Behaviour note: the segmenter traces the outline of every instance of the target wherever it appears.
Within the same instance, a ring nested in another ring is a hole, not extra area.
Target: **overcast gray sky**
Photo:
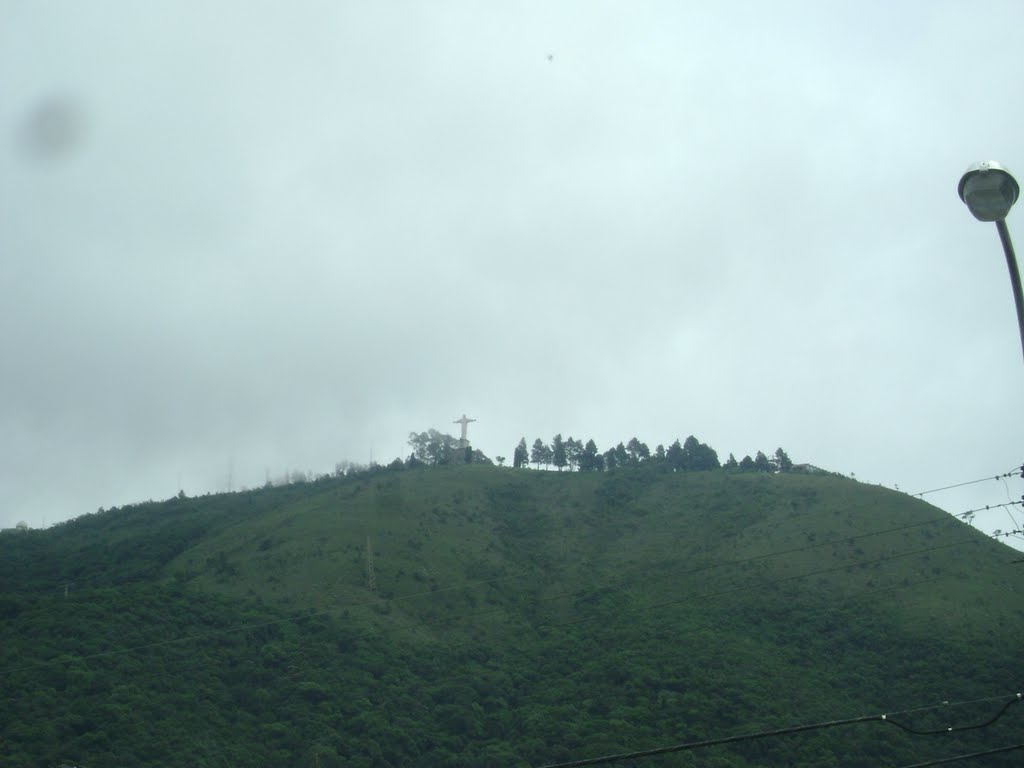
[[[994,225],[975,222],[955,193],[967,164],[993,158],[1024,174],[1019,54],[1024,7],[1020,2],[313,2],[0,0],[0,354],[0,526],[48,524],[106,506],[260,484],[289,470],[328,472],[340,460],[385,462],[405,453],[409,431],[458,431],[451,421],[467,413],[472,443],[489,455],[511,456],[518,438],[593,437],[601,450],[635,435],[652,447],[694,434],[725,457],[785,448],[791,458],[911,492],[999,474],[1020,464],[1024,368],[1007,271]],[[927,497],[952,513],[1021,498],[1024,482],[1014,477]],[[985,530],[1015,527],[1002,508],[974,521]],[[1019,206],[1007,221],[1024,239]]]

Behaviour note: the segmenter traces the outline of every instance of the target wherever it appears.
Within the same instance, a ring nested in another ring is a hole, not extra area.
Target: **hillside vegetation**
[[[7,766],[531,766],[808,723],[929,707],[897,718],[921,731],[988,721],[1020,686],[1024,609],[1019,554],[919,500],[836,476],[624,468],[598,474],[455,465],[375,472],[257,491],[149,503],[88,515],[45,531],[11,532],[0,535],[0,764]],[[730,767],[777,766],[900,766],[1024,741],[1024,707],[1012,707],[988,728],[917,737],[881,721],[654,757],[625,765]],[[987,758],[986,766],[1018,765],[1021,752]]]

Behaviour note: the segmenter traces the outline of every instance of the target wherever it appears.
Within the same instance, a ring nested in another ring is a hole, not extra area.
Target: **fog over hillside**
[[[166,0],[64,3],[6,1],[0,31],[0,282],[0,358],[0,527],[49,524],[111,505],[260,485],[289,471],[330,472],[337,461],[384,462],[408,454],[408,432],[440,429],[467,413],[473,445],[490,456],[509,455],[521,437],[594,439],[602,452],[635,436],[652,447],[694,434],[726,457],[785,448],[793,459],[911,493],[1004,474],[1024,461],[1019,441],[1024,370],[1006,269],[994,227],[976,222],[957,198],[957,181],[970,162],[993,158],[1024,174],[1017,53],[1024,8],[1019,2],[812,3],[518,2],[494,7],[457,0],[418,4]],[[928,497],[951,514],[1021,500],[1024,484],[1015,476]],[[1020,513],[1002,507],[975,515],[979,530],[1017,530]],[[1018,230],[1020,206],[1007,219]]]

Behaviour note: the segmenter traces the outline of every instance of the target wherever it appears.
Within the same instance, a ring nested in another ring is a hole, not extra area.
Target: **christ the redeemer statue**
[[[467,432],[467,427],[468,423],[474,422],[477,420],[468,418],[464,413],[460,419],[456,420],[452,423],[461,424],[461,428],[460,447],[463,448],[468,445]]]

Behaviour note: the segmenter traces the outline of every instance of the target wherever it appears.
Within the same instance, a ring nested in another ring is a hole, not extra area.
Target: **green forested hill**
[[[372,473],[251,492],[143,504],[86,516],[48,530],[0,535],[0,766],[529,766],[821,721],[950,704],[897,717],[921,731],[984,722],[1021,686],[1024,615],[1020,555],[917,499],[834,476],[713,471],[672,473],[625,468],[603,473],[553,473],[479,466],[449,466]],[[660,756],[622,764],[661,766],[897,766],[1024,742],[1024,707],[1011,706],[997,723],[968,732],[917,737],[880,722]],[[986,758],[985,766],[1018,765],[1023,752]]]

